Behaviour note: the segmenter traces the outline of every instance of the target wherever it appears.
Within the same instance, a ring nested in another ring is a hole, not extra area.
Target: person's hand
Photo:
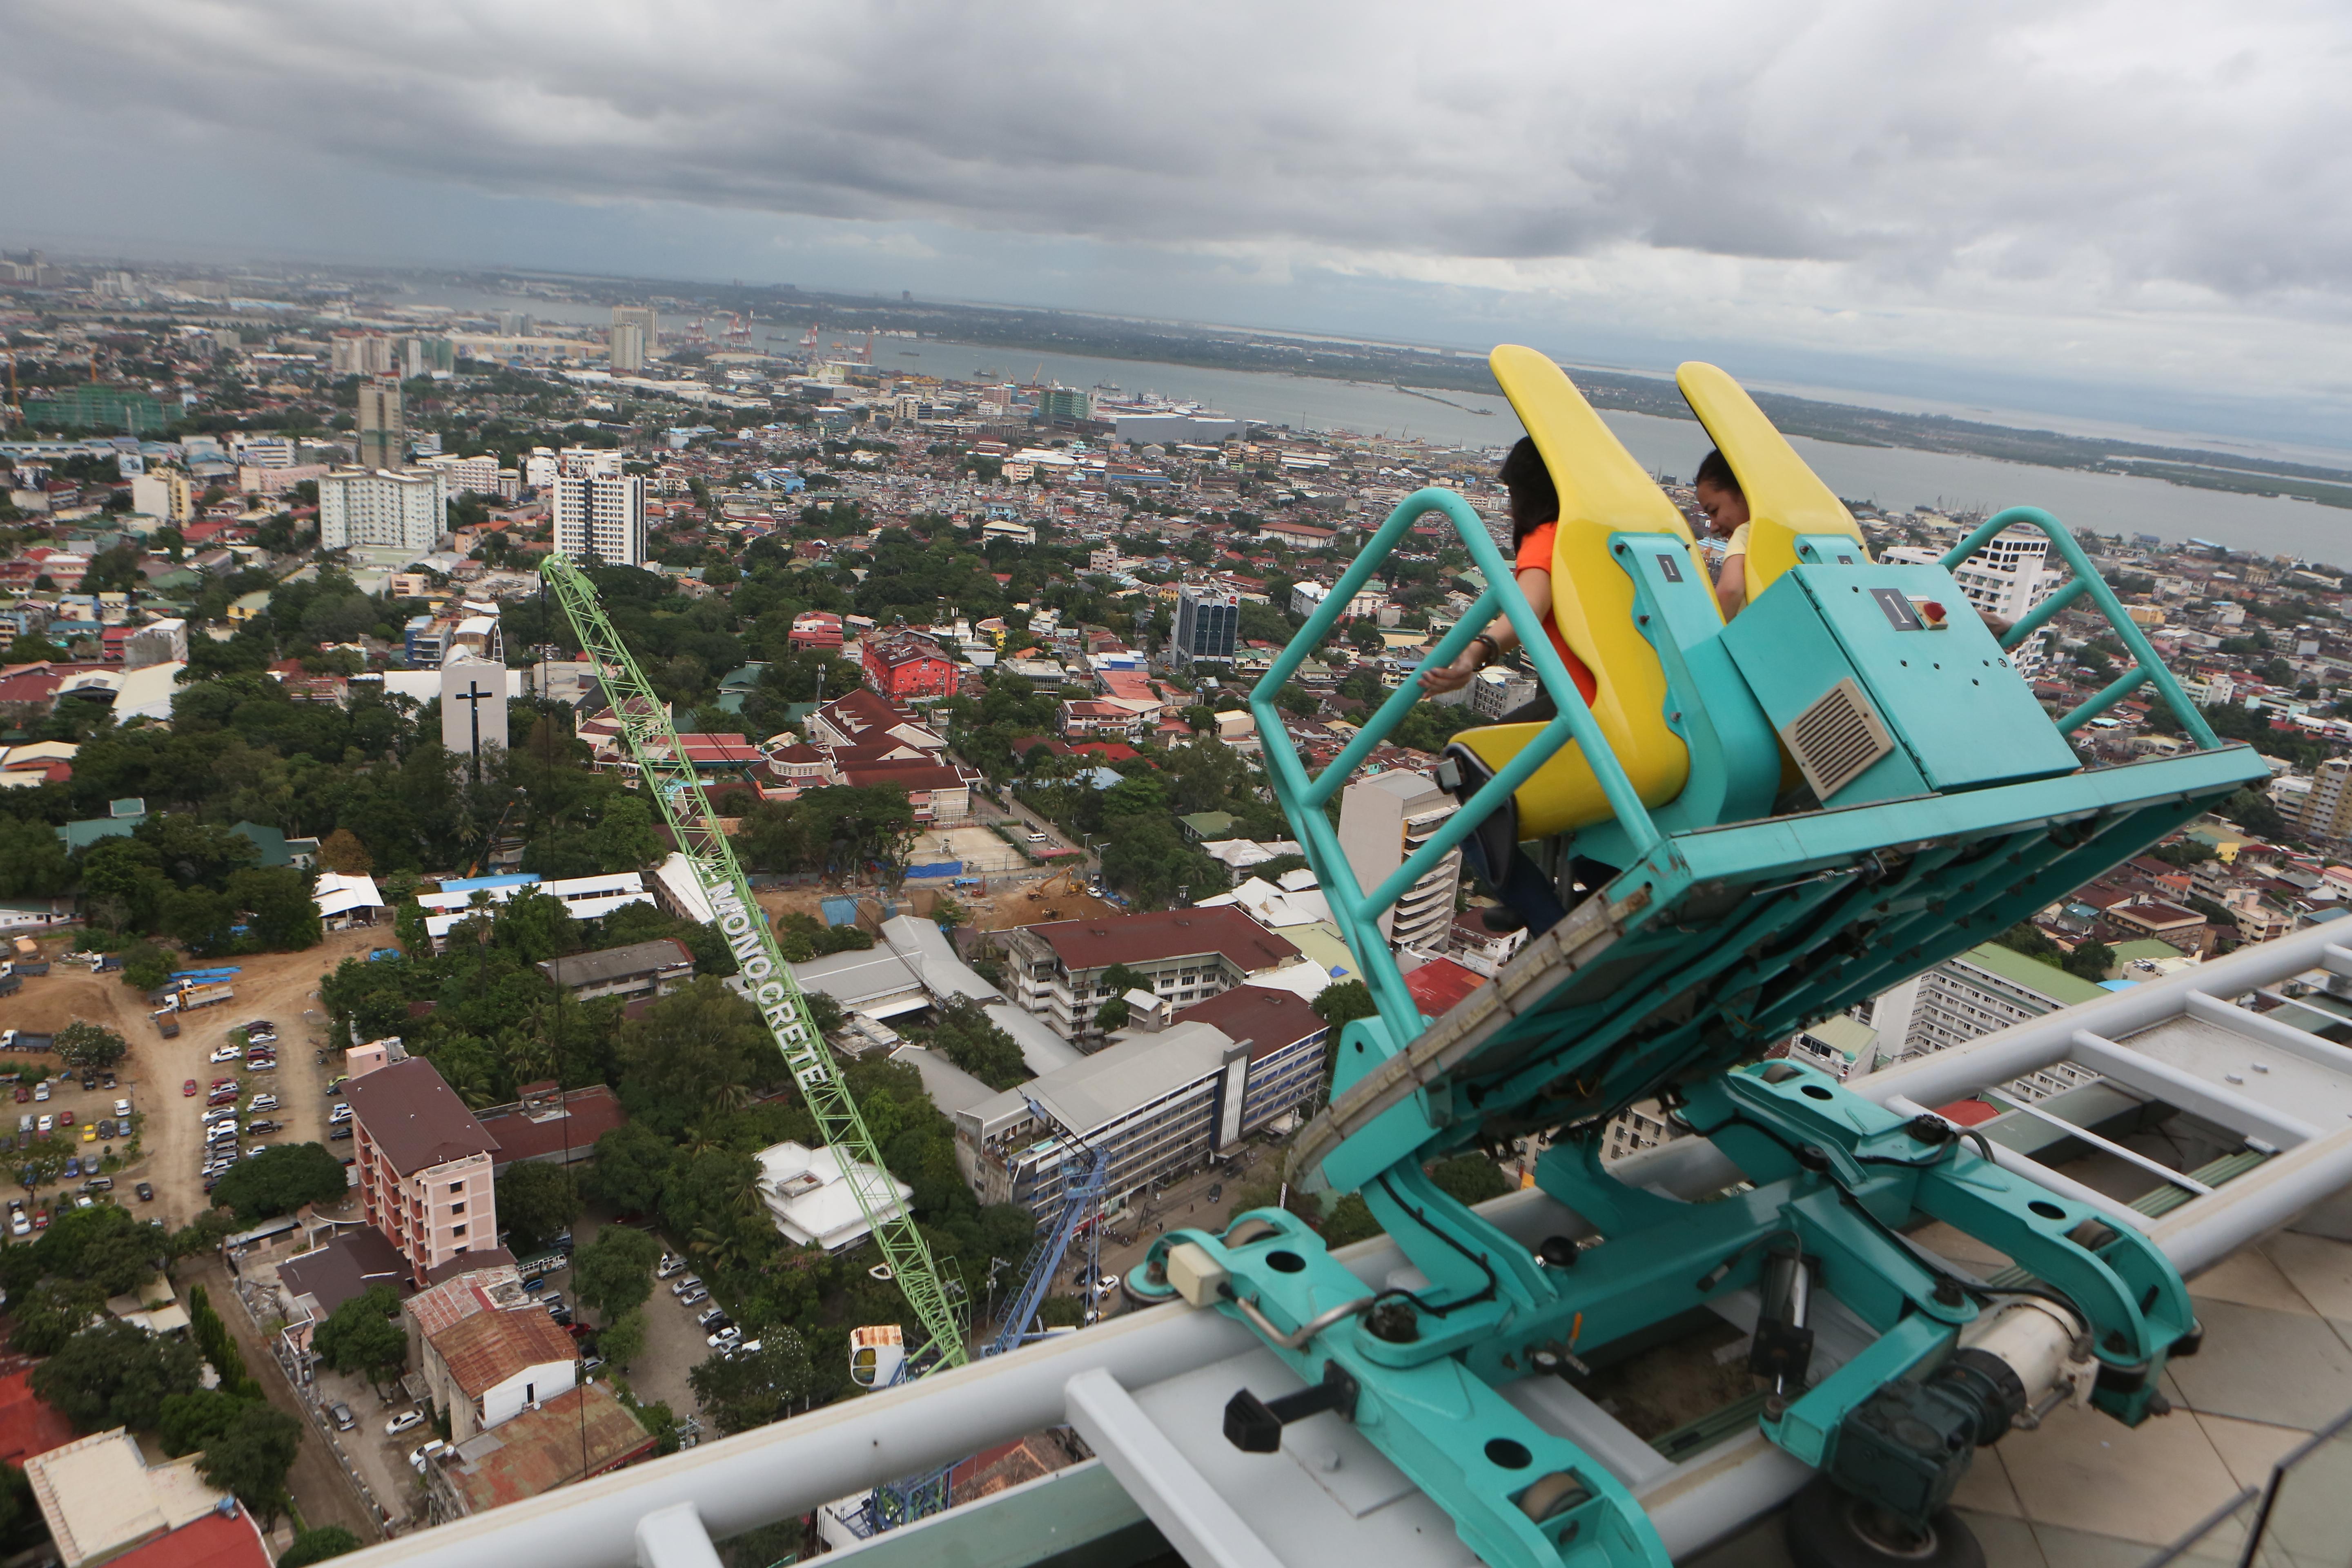
[[[1422,672],[1418,679],[1424,690],[1433,693],[1450,692],[1458,689],[1467,684],[1483,667],[1471,653],[1465,652],[1450,665],[1430,668]]]

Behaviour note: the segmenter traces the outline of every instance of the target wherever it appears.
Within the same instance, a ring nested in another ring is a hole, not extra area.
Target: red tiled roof
[[[211,1513],[110,1560],[110,1568],[271,1568],[273,1558],[254,1521],[239,1507],[233,1514]]]
[[[77,1434],[70,1421],[34,1393],[29,1386],[29,1363],[0,1378],[0,1462],[20,1466],[27,1459],[73,1441]]]
[[[457,1458],[443,1460],[442,1477],[464,1500],[470,1514],[523,1500],[650,1456],[658,1442],[602,1383],[592,1383],[556,1396],[496,1427],[497,1445],[467,1457],[471,1445],[461,1446]]]
[[[1306,1000],[1294,992],[1265,985],[1243,984],[1188,1006],[1171,1016],[1171,1025],[1198,1021],[1214,1026],[1234,1041],[1250,1041],[1250,1057],[1254,1062],[1328,1029],[1328,1025]]]
[[[425,1058],[413,1058],[356,1078],[346,1087],[346,1098],[367,1138],[380,1147],[402,1176],[472,1154],[495,1152],[499,1147]]]
[[[841,764],[838,769],[846,783],[855,787],[878,786],[910,791],[938,791],[967,787],[968,780],[954,767],[911,760],[868,763]]]
[[[1246,972],[1276,967],[1299,955],[1294,944],[1262,927],[1239,910],[1228,906],[1140,912],[1096,920],[1076,920],[1035,925],[1025,929],[1049,944],[1066,968],[1074,972],[1192,953],[1218,952]]]
[[[1433,1018],[1440,1017],[1487,982],[1486,977],[1448,959],[1437,957],[1404,976],[1407,989],[1425,1015]]]
[[[543,1310],[534,1306],[518,1310],[480,1312],[466,1318],[432,1336],[429,1342],[446,1365],[455,1383],[472,1399],[528,1368],[541,1364],[573,1362],[578,1354],[573,1340]]]
[[[499,1142],[500,1164],[548,1156],[579,1158],[592,1149],[599,1136],[625,1123],[628,1117],[610,1088],[601,1084],[568,1092],[563,1102],[568,1114],[537,1120],[516,1111],[487,1119],[482,1125]]]

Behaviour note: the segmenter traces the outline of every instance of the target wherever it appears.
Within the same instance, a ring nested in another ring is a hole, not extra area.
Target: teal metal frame
[[[1341,1031],[1331,1103],[1294,1149],[1294,1173],[1357,1191],[1429,1283],[1416,1291],[1368,1291],[1296,1215],[1256,1210],[1222,1233],[1170,1232],[1129,1282],[1142,1296],[1166,1296],[1169,1248],[1190,1242],[1226,1273],[1222,1310],[1248,1321],[1306,1384],[1334,1388],[1357,1427],[1453,1516],[1465,1542],[1496,1568],[1665,1563],[1656,1534],[1631,1496],[1591,1457],[1530,1422],[1496,1390],[1517,1378],[1583,1365],[1727,1292],[1758,1286],[1774,1239],[1796,1245],[1829,1293],[1881,1335],[1864,1352],[1767,1413],[1765,1434],[1810,1465],[1832,1467],[1846,1418],[1884,1389],[1940,1363],[1980,1310],[2009,1293],[1953,1271],[1902,1240],[1903,1227],[1937,1218],[2000,1249],[2074,1314],[2100,1368],[2095,1404],[2132,1425],[2149,1413],[2165,1357],[2196,1331],[2185,1286],[2143,1236],[2106,1228],[2090,1208],[2001,1171],[1945,1131],[1895,1116],[1807,1066],[1757,1058],[1790,1035],[1980,942],[2137,852],[2267,770],[2245,748],[2221,744],[2063,527],[2034,508],[2000,513],[1944,559],[1946,571],[2017,523],[2044,531],[2074,578],[2000,640],[2010,650],[2086,594],[2133,653],[2135,669],[2058,724],[2067,733],[2146,682],[2170,705],[2199,748],[2173,758],[1772,816],[1780,745],[1700,584],[1654,565],[1686,547],[1674,534],[1619,533],[1611,543],[1667,681],[1668,723],[1691,749],[1690,781],[1674,802],[1644,806],[1475,511],[1451,491],[1423,489],[1392,512],[1251,694],[1275,791],[1369,984],[1378,1013]],[[1623,868],[1611,884],[1521,955],[1498,984],[1435,1023],[1421,1015],[1377,926],[1381,913],[1569,743],[1580,747],[1613,813],[1574,841]],[[1367,892],[1341,850],[1325,807],[1421,697],[1420,672],[1452,662],[1495,615],[1507,616],[1559,715],[1392,873]],[[1310,776],[1273,700],[1417,521],[1444,514],[1488,583],[1478,601],[1327,767]],[[1532,1255],[1429,1180],[1427,1160],[1538,1131],[1553,1134],[1534,1179],[1605,1239]],[[1706,1204],[1684,1204],[1616,1182],[1600,1157],[1599,1133],[1616,1112],[1654,1097],[1738,1165],[1748,1183]],[[1801,542],[1800,574],[1758,600],[1886,578],[1842,538]],[[1956,623],[1976,623],[1945,571],[1922,567]]]

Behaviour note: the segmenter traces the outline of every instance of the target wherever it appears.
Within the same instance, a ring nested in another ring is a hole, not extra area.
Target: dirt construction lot
[[[320,977],[347,957],[384,944],[389,933],[362,930],[331,934],[310,951],[235,958],[234,1000],[181,1016],[178,1038],[162,1038],[149,1019],[144,999],[116,973],[91,975],[82,964],[60,962],[61,942],[44,942],[44,954],[54,961],[49,975],[26,977],[22,990],[0,1000],[0,1026],[49,1034],[79,1018],[120,1032],[131,1045],[113,1092],[63,1089],[45,1110],[73,1110],[78,1124],[110,1113],[113,1098],[128,1098],[142,1121],[142,1159],[116,1173],[115,1199],[144,1216],[182,1227],[208,1206],[201,1184],[203,1089],[217,1079],[238,1077],[248,1094],[276,1094],[280,1108],[261,1113],[284,1129],[248,1143],[288,1143],[327,1139],[325,1082],[341,1071],[340,1052],[320,1064],[325,1018],[316,995]],[[247,1073],[236,1063],[211,1064],[206,1058],[226,1044],[228,1031],[257,1018],[276,1024],[279,1063],[274,1070]],[[0,1068],[58,1065],[53,1056],[0,1056]],[[153,1203],[141,1205],[133,1189],[141,1180],[154,1185]],[[197,1097],[184,1097],[182,1085],[192,1078],[200,1085]]]

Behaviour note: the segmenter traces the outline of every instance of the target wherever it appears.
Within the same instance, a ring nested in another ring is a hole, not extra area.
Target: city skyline
[[[1245,37],[1211,13],[1181,28],[1147,12],[914,26],[895,16],[692,12],[643,35],[609,10],[509,5],[455,21],[422,5],[378,26],[258,4],[194,12],[109,0],[120,47],[89,49],[90,11],[26,5],[0,30],[24,68],[27,185],[7,240],[93,252],[121,247],[791,281],[1454,343],[1516,338],[1571,359],[1643,366],[1713,353],[1783,382],[2310,440],[2347,411],[2334,363],[2347,302],[2337,174],[2301,150],[2335,141],[2345,114],[2326,74],[2346,24],[2318,12],[2129,13],[2097,5],[1922,15],[1760,8],[1639,18],[1592,11],[1506,13],[1477,32],[1435,27],[1413,12],[1251,15]],[[186,181],[125,205],[104,171],[163,145],[175,160],[239,174],[233,211]],[[68,115],[97,93],[117,107],[100,122]]]

